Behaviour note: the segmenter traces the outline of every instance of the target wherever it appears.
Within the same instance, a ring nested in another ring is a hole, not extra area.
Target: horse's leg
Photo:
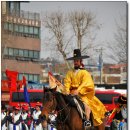
[[[68,126],[64,124],[63,127],[61,124],[57,126],[57,130],[70,130]]]

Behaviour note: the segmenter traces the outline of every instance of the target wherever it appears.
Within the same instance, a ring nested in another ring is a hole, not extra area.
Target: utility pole
[[[100,74],[100,84],[102,84],[102,76],[103,64],[103,58],[102,60],[103,50],[105,50],[101,47],[100,49],[94,49],[98,52],[100,52],[99,57],[99,62]]]

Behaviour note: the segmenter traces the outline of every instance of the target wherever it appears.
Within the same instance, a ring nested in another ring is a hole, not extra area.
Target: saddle
[[[83,121],[84,120],[86,119],[85,108],[85,107],[83,103],[78,96],[66,95],[68,96],[64,95],[63,97],[65,101],[65,102],[69,104],[69,106],[74,107],[76,108],[79,114]]]

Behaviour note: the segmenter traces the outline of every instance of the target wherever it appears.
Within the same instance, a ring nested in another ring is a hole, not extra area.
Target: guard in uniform
[[[27,112],[29,108],[28,109],[28,104],[27,106],[26,104],[22,106],[22,114],[21,112],[22,119],[22,130],[28,130],[28,125],[27,127],[28,119],[28,113]]]
[[[40,116],[41,112],[40,107],[41,109],[41,105],[38,101],[36,104],[36,108],[35,109],[37,110],[34,110],[32,116],[33,120],[31,124],[30,130],[42,130],[42,126]]]
[[[6,123],[7,123],[7,119],[6,108],[4,104],[2,104],[1,113],[1,129],[3,130],[7,130]]]
[[[20,111],[20,107],[19,106],[15,106],[14,109],[15,110],[11,113],[10,114],[8,117],[9,125],[9,130],[22,130],[21,124],[22,120],[22,117]]]

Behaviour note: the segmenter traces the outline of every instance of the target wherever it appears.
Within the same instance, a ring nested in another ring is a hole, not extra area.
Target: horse
[[[85,128],[83,127],[83,123],[80,115],[79,112],[78,112],[76,107],[72,107],[68,102],[66,102],[64,97],[66,96],[61,93],[57,92],[53,89],[47,89],[49,90],[44,90],[43,107],[41,115],[42,118],[43,116],[45,120],[48,120],[48,117],[50,112],[55,110],[56,112],[57,110],[57,115],[56,124],[57,124],[56,126],[57,130],[105,130],[105,123],[103,123],[99,126],[93,127],[95,126],[88,127],[90,128]]]

